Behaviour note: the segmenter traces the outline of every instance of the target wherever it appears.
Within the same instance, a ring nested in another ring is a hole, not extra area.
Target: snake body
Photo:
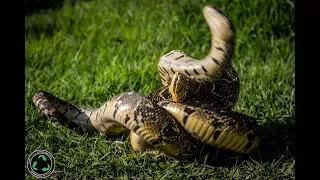
[[[247,154],[253,151],[258,147],[260,139],[255,119],[246,115],[232,111],[232,107],[236,103],[239,92],[239,78],[230,61],[233,49],[233,33],[231,21],[215,7],[209,5],[204,7],[203,12],[212,34],[212,47],[209,55],[202,60],[195,60],[182,51],[175,50],[163,56],[159,61],[158,68],[163,86],[146,97],[136,92],[126,92],[112,98],[99,108],[91,110],[80,108],[49,93],[41,90],[35,93],[32,101],[44,115],[58,119],[62,123],[76,128],[83,127],[88,130],[102,132],[108,135],[118,134],[125,131],[130,131],[130,141],[134,150],[139,151],[154,149],[174,157],[183,159],[198,156],[201,148],[206,145],[243,154]]]
[[[76,125],[81,125],[87,129],[96,130],[108,134],[111,130],[112,135],[115,129],[118,129],[118,133],[128,129],[133,132],[130,135],[131,142],[133,145],[141,144],[138,146],[132,146],[136,150],[145,150],[149,145],[161,151],[170,156],[179,157],[187,157],[193,154],[192,149],[200,147],[200,143],[197,141],[178,124],[166,111],[166,110],[160,107],[138,93],[134,92],[129,92],[116,96],[107,102],[102,106],[96,110],[92,111],[85,111],[70,104],[44,91],[40,91],[35,94],[34,99],[35,103],[45,115],[59,119],[62,124],[71,123]]]

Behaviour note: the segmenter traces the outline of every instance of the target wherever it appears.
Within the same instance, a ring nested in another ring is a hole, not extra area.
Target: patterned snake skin
[[[184,159],[198,156],[201,148],[205,145],[242,154],[252,153],[259,146],[260,140],[257,122],[254,118],[237,112],[232,111],[239,94],[239,77],[231,65],[231,58],[233,51],[234,34],[230,20],[219,10],[211,5],[204,6],[203,13],[212,34],[212,44],[210,54],[201,60],[194,59],[182,51],[174,50],[161,57],[158,67],[163,86],[145,97],[136,92],[125,92],[110,99],[102,106],[93,110],[88,110],[78,107],[42,90],[35,93],[33,101],[37,108],[46,116],[58,119],[61,123],[77,128],[82,127],[90,131],[101,132],[111,136],[126,131],[130,131],[130,142],[135,151],[157,150],[175,158]]]

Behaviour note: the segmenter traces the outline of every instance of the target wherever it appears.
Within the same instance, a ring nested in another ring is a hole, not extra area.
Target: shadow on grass
[[[24,0],[25,4],[25,15],[31,15],[34,13],[45,12],[45,11],[58,9],[62,7],[65,0]]]
[[[84,1],[86,2],[91,0],[25,0],[25,17],[27,16],[31,16],[34,14],[45,14],[51,11],[58,10],[62,8],[63,6],[67,4],[73,6],[77,3],[76,2]],[[56,22],[56,17],[54,16],[48,16],[48,18],[34,18],[31,20],[26,22],[25,27],[25,33],[27,37],[31,35],[32,35],[37,38],[39,38],[41,34],[43,34],[48,37],[50,37],[57,31],[61,28],[59,23]]]
[[[48,12],[52,10],[59,9],[64,5],[65,0],[24,0],[25,4],[25,16],[27,16],[39,13],[44,13]],[[48,36],[52,36],[53,34],[53,29],[55,29],[55,26],[51,23],[43,23],[38,21],[34,21],[30,26],[27,22],[25,29],[25,32],[27,36],[31,33],[34,34],[39,34],[45,31]]]
[[[63,7],[64,3],[68,3],[72,5],[72,6],[78,1],[76,0],[24,0],[25,4],[25,15],[31,15],[35,13],[47,12],[47,11],[51,10],[55,10],[59,9]],[[88,0],[80,0],[83,1],[90,1]]]

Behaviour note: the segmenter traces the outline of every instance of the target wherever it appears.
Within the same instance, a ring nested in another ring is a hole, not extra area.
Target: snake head
[[[185,100],[187,96],[187,94],[190,90],[190,77],[187,76],[187,75],[177,72],[176,72],[172,78],[171,84],[169,86],[169,91],[172,96],[173,101],[177,102],[181,102]]]

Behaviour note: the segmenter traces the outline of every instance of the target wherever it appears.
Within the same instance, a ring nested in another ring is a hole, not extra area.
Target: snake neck
[[[208,25],[212,36],[211,41],[211,48],[209,54],[200,60],[194,58],[190,56],[186,53],[181,50],[175,50],[171,51],[160,58],[158,65],[158,69],[163,85],[165,86],[169,85],[172,78],[175,73],[179,72],[199,80],[213,82],[219,79],[223,74],[227,66],[231,64],[231,59],[233,54],[234,40],[234,31],[233,26],[231,22],[228,17],[223,14],[220,10],[212,6],[209,5],[204,7],[203,14]]]

